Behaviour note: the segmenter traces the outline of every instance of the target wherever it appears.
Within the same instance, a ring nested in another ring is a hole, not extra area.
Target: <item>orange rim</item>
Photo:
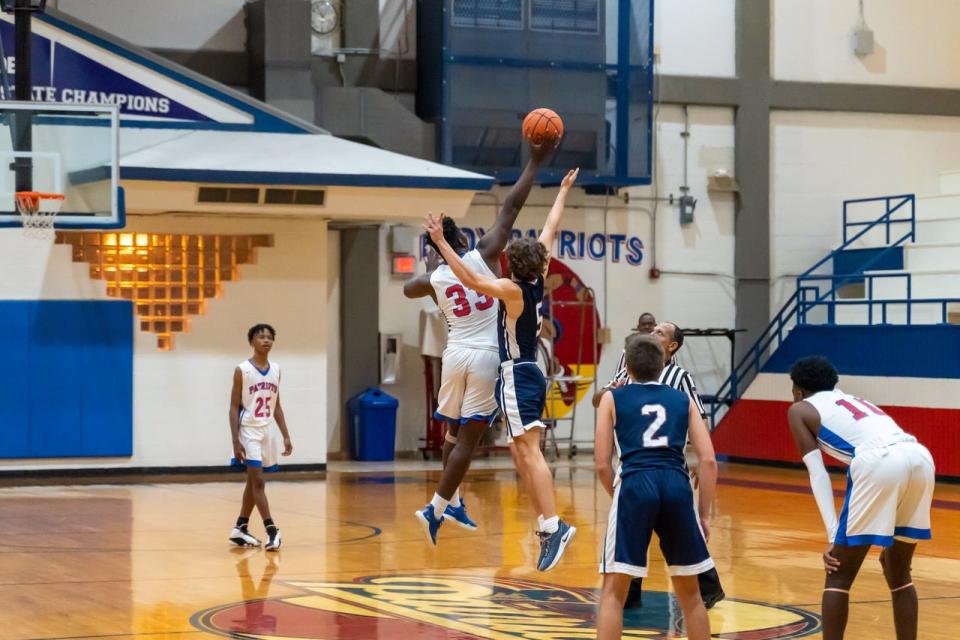
[[[61,200],[65,199],[65,195],[63,194],[39,192],[27,191],[22,192],[16,192],[14,196],[18,199],[29,199],[38,201],[41,200]]]

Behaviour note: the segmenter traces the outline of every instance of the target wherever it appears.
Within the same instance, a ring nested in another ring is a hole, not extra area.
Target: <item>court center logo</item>
[[[578,640],[594,636],[597,590],[572,588],[506,578],[435,576],[391,576],[362,578],[352,582],[283,581],[284,587],[301,589],[302,594],[270,599],[260,598],[209,609],[195,614],[191,621],[196,628],[225,637],[253,640],[362,640],[368,638],[395,638],[401,640],[446,640],[450,638],[494,640]],[[727,598],[710,612],[713,637],[734,640],[767,640],[805,637],[820,630],[819,617],[799,609]],[[676,604],[666,592],[645,592],[643,608],[626,612],[623,637],[653,640],[678,637],[679,623]]]

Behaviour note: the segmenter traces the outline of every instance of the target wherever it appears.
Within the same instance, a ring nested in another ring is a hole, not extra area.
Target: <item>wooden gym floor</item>
[[[0,489],[0,563],[0,637],[6,640],[64,638],[161,639],[232,638],[354,640],[371,638],[409,640],[488,638],[554,640],[592,637],[593,591],[599,584],[597,562],[609,501],[597,484],[586,459],[574,466],[561,466],[556,474],[560,511],[580,529],[574,545],[556,570],[543,575],[532,568],[538,551],[527,504],[510,470],[483,469],[470,472],[466,492],[467,505],[482,529],[468,533],[445,523],[438,550],[427,548],[411,514],[431,496],[437,472],[399,467],[392,471],[361,472],[331,471],[325,481],[268,481],[268,494],[285,542],[281,553],[231,549],[225,540],[235,517],[242,485],[235,483],[20,487]],[[716,637],[746,639],[819,637],[817,616],[823,576],[819,556],[824,547],[820,521],[803,472],[725,465],[722,472],[710,546],[729,598],[710,613]],[[956,639],[960,617],[960,486],[939,485],[933,517],[934,541],[921,545],[913,569],[921,600],[921,639]],[[889,598],[873,551],[853,591],[848,639],[894,638]],[[674,638],[675,617],[668,595],[662,562],[654,546],[644,608],[628,613],[626,638]],[[256,520],[251,530],[260,537],[263,526]]]

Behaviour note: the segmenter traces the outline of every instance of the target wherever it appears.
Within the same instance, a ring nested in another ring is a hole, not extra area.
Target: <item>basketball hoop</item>
[[[34,192],[15,192],[16,206],[27,236],[42,239],[51,239],[54,235],[54,223],[57,215],[60,211],[65,198],[64,194]]]

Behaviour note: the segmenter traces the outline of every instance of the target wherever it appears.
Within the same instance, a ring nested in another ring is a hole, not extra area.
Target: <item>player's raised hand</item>
[[[560,139],[553,137],[544,137],[542,141],[538,144],[535,144],[532,140],[528,142],[532,159],[536,162],[541,162],[547,158],[559,145]]]
[[[438,217],[431,213],[428,213],[425,220],[424,228],[434,242],[439,246],[444,241],[443,230],[443,216],[442,212]]]
[[[293,451],[293,447],[291,439],[287,437],[283,439],[284,446],[284,450],[282,454],[283,456],[287,456],[291,455]]]
[[[576,180],[578,176],[579,172],[579,167],[569,171],[564,178],[561,184],[561,189],[568,189],[572,187]]]

